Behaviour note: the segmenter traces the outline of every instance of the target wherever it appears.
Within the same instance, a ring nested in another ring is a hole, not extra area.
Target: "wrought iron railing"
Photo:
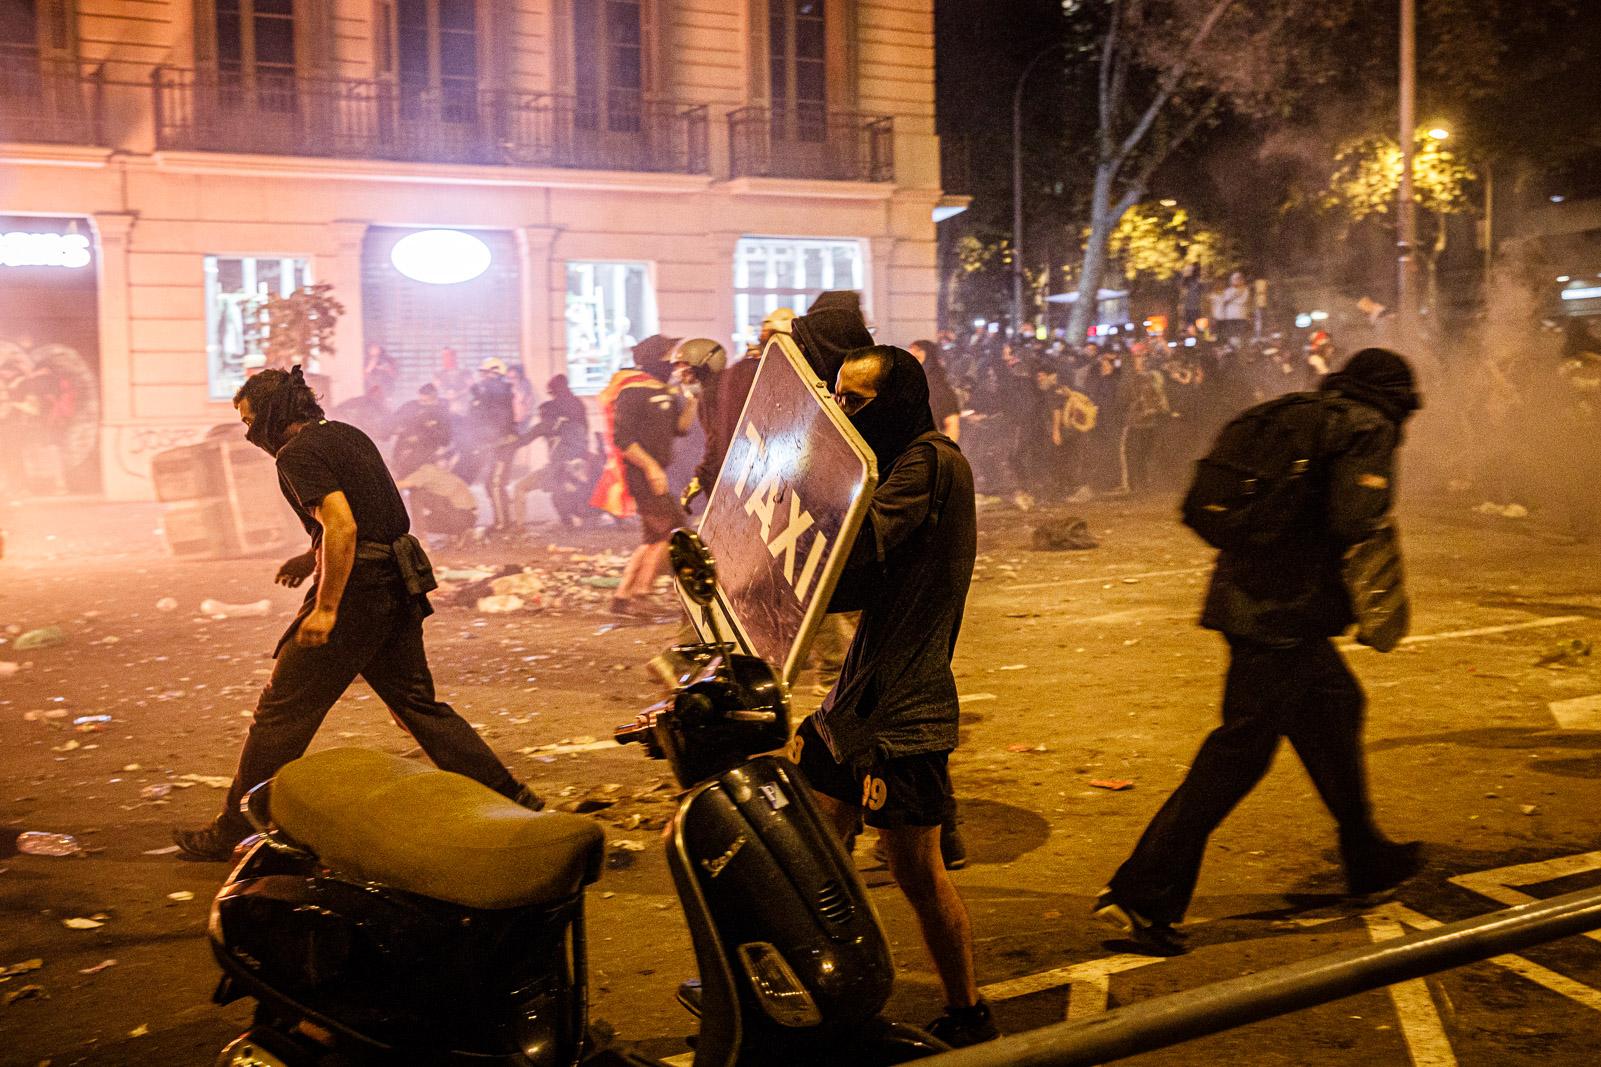
[[[102,143],[101,121],[104,85],[99,71],[86,73],[76,61],[43,59],[32,49],[0,44],[0,142],[34,142],[97,145]]]
[[[705,174],[708,169],[707,109],[703,106],[614,96],[603,102],[556,94],[444,89],[416,93],[389,81],[224,75],[162,67],[153,74],[157,146],[162,149],[447,163],[464,163]]]
[[[747,107],[728,113],[732,177],[744,176],[884,182],[894,180],[893,118],[802,108]]]

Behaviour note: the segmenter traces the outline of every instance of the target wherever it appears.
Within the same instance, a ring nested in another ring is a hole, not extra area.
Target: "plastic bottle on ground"
[[[265,598],[248,604],[231,604],[208,598],[199,604],[199,610],[202,615],[230,618],[255,617],[266,617],[271,611],[271,601]]]

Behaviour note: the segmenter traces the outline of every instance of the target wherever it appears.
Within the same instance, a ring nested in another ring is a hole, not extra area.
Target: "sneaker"
[[[615,596],[610,600],[609,611],[611,615],[628,618],[636,617],[631,598]]]
[[[1154,920],[1140,914],[1117,897],[1112,889],[1107,888],[1100,893],[1092,909],[1093,918],[1126,935],[1141,954],[1167,957],[1183,955],[1187,950],[1171,923]]]
[[[952,822],[941,827],[940,840],[940,848],[945,869],[949,871],[961,870],[967,866],[968,860],[964,842],[956,823]]]
[[[176,829],[172,831],[172,839],[179,848],[181,858],[192,861],[205,862],[228,862],[233,858],[236,847],[249,833],[235,834],[225,831],[214,822],[198,829]]]
[[[523,784],[517,793],[510,798],[513,802],[533,812],[538,812],[544,809],[545,801],[527,785]]]
[[[925,1027],[929,1035],[954,1048],[966,1047],[997,1039],[1001,1035],[993,1020],[989,1004],[981,998],[978,1003],[968,1007],[958,1008],[947,1007],[944,1013]]]
[[[1350,896],[1367,896],[1395,888],[1417,874],[1422,865],[1422,842],[1395,843],[1386,841],[1373,848],[1365,849],[1360,853],[1347,853],[1345,861],[1348,889]]]

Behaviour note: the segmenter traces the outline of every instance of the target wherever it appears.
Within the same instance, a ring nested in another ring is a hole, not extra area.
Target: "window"
[[[574,392],[587,396],[599,392],[616,370],[630,363],[632,346],[641,339],[658,331],[655,301],[646,264],[619,262],[568,262],[567,267],[567,291],[565,312],[567,345],[567,373]]]
[[[581,129],[631,133],[639,130],[643,86],[643,45],[641,0],[573,0],[573,50],[576,97],[574,124]]]
[[[478,83],[478,44],[476,0],[399,0],[396,15],[397,67],[402,113],[408,117],[436,116],[448,122],[468,123],[476,119]]]
[[[784,306],[802,314],[821,292],[832,290],[866,290],[865,258],[860,240],[745,237],[738,240],[735,262],[735,341],[742,346],[756,342],[762,319],[773,310]]]
[[[824,0],[769,0],[769,87],[775,138],[819,142],[826,138],[827,78],[827,29]]]
[[[296,57],[293,0],[215,0],[215,28],[219,100],[224,106],[252,108],[272,112],[291,112],[295,110]]]
[[[269,296],[288,296],[297,289],[312,283],[311,263],[307,258],[264,256],[227,257],[207,255],[204,260],[209,395],[215,400],[230,400],[243,382],[248,357],[261,355],[259,347],[248,334],[246,327],[254,305]]]

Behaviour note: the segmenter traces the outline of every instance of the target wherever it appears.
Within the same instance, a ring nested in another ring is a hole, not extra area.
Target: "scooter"
[[[257,1004],[252,1026],[219,1054],[222,1067],[292,1067],[404,1062],[503,1067],[651,1067],[657,1061],[596,1041],[588,1021],[584,889],[599,878],[605,845],[599,825],[584,816],[528,812],[471,780],[373,751],[335,748],[303,757],[248,795],[242,808],[257,832],[212,903],[208,935],[224,975],[213,997],[219,1005],[250,996]],[[688,597],[701,607],[713,641],[680,649],[693,665],[675,694],[615,732],[668,762],[684,791],[668,833],[668,863],[692,936],[701,981],[682,986],[679,999],[699,1017],[693,1067],[810,1067],[904,1063],[946,1049],[920,1030],[882,1019],[895,973],[883,929],[849,858],[819,814],[794,765],[771,753],[789,741],[788,700],[771,667],[722,640],[709,607],[716,595],[715,562],[696,534],[679,530],[670,549],[674,570]]]

